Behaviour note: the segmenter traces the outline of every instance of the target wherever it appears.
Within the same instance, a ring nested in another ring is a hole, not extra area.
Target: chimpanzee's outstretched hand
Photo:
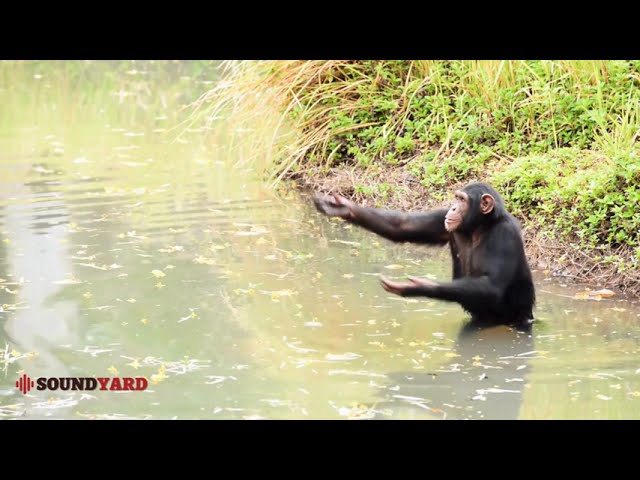
[[[313,197],[314,204],[319,212],[331,217],[339,217],[345,219],[352,218],[352,209],[355,204],[342,196],[335,194],[333,195],[317,195]]]
[[[381,275],[380,279],[383,287],[387,291],[402,296],[413,296],[424,295],[428,290],[438,286],[438,283],[426,279],[410,276],[408,282],[399,282],[393,281]]]

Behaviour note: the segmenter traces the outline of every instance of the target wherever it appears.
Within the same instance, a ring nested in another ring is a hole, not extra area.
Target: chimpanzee
[[[453,280],[445,284],[421,278],[409,277],[409,282],[396,282],[381,276],[382,287],[389,292],[404,296],[421,296],[459,303],[472,317],[475,322],[482,323],[522,324],[530,322],[533,318],[532,310],[535,303],[535,290],[526,257],[519,223],[505,208],[502,198],[492,187],[484,183],[472,183],[455,192],[455,200],[449,209],[443,208],[425,212],[405,213],[383,209],[362,207],[339,195],[314,197],[315,207],[323,214],[342,218],[395,242],[410,242],[422,244],[441,245],[449,243],[453,265]]]

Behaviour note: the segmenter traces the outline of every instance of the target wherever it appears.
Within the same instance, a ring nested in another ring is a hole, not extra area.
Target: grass
[[[241,161],[264,170],[273,185],[287,177],[320,178],[338,170],[384,176],[384,172],[401,171],[428,189],[430,197],[440,201],[448,197],[452,185],[479,179],[489,181],[502,191],[509,206],[527,226],[556,239],[581,246],[597,262],[610,262],[620,273],[637,270],[640,259],[640,214],[637,207],[640,196],[640,61],[335,61],[260,61],[228,63],[224,80],[200,99],[193,122],[206,121],[211,127],[217,119],[234,124],[233,145],[244,150]],[[352,184],[351,194],[387,202],[394,187],[383,182],[379,186]]]

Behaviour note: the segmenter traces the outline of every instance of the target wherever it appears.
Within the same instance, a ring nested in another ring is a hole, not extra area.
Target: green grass
[[[585,246],[638,247],[640,224],[640,188],[640,61],[264,61],[231,63],[225,83],[203,99],[200,112],[206,117],[216,116],[243,124],[263,125],[260,136],[253,129],[251,139],[253,152],[262,152],[263,164],[274,183],[285,177],[336,168],[407,168],[435,197],[447,195],[450,185],[478,179],[488,180],[498,188],[518,216],[558,236],[582,242]],[[389,191],[381,186],[372,196]]]

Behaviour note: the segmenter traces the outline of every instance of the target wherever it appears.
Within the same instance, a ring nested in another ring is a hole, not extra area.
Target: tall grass
[[[383,173],[385,168],[403,168],[428,188],[431,195],[443,195],[451,184],[481,179],[495,183],[517,214],[531,225],[546,229],[588,248],[606,245],[627,252],[635,248],[631,263],[620,263],[620,269],[640,262],[640,214],[636,213],[640,189],[640,61],[357,61],[335,60],[331,61],[260,61],[228,63],[223,81],[200,99],[194,122],[206,120],[219,135],[229,135],[233,145],[244,151],[239,163],[265,169],[273,185],[286,176],[311,172],[315,175],[335,166]],[[233,127],[230,132],[213,126],[222,121]]]
[[[335,61],[257,61],[228,63],[224,81],[200,99],[199,111],[210,123],[222,119],[233,124],[233,145],[244,149],[243,162],[255,163],[268,170],[274,183],[291,172],[312,165],[330,166],[345,161],[365,167],[378,162],[394,164],[435,149],[446,155],[465,152],[477,153],[486,147],[497,155],[516,156],[564,147],[594,148],[631,152],[637,145],[637,103],[640,99],[640,62],[604,61]]]

